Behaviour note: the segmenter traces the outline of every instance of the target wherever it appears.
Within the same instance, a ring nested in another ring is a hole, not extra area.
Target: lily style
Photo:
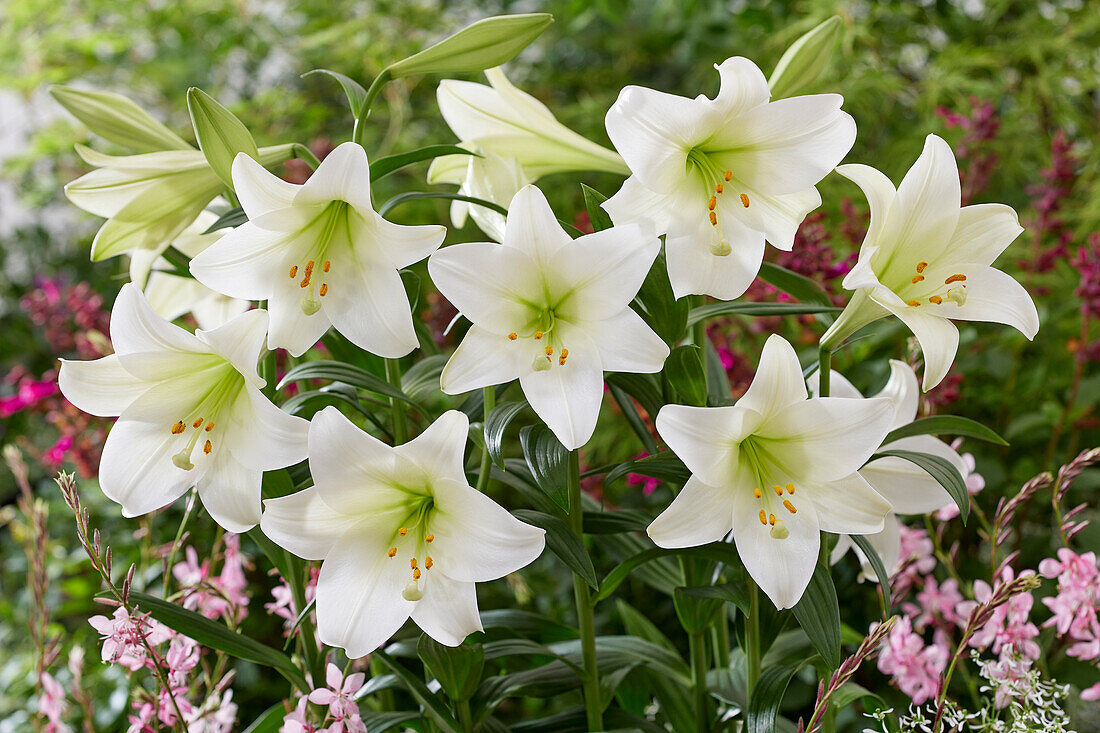
[[[297,185],[283,181],[245,154],[238,154],[232,165],[233,186],[249,219],[191,260],[190,271],[201,283],[227,296],[250,300],[267,300],[271,318],[268,349],[286,348],[295,357],[314,345],[331,326],[362,349],[387,358],[403,356],[417,347],[418,343],[399,269],[421,261],[440,246],[447,230],[441,226],[402,226],[383,219],[371,206],[369,161],[363,147],[350,142],[341,144],[329,154],[305,184]]]
[[[761,70],[747,58],[733,57],[716,66],[722,84],[714,100],[701,95],[692,99],[637,86],[625,87],[606,116],[606,130],[632,172],[618,193],[602,204],[616,224],[645,220],[665,237],[669,276],[676,297],[699,293],[728,301],[743,294],[758,273],[766,240],[779,249],[790,250],[799,223],[822,202],[815,187],[851,149],[856,131],[854,120],[840,108],[844,98],[835,94],[797,96],[770,102],[769,86]]]
[[[96,416],[119,417],[105,443],[99,475],[102,491],[122,507],[124,516],[138,516],[163,507],[194,487],[211,517],[229,532],[244,532],[257,524],[261,515],[260,494],[262,472],[289,466],[306,458],[307,421],[281,411],[259,392],[264,383],[256,367],[267,329],[267,312],[252,310],[213,330],[190,333],[156,315],[135,284],[125,284],[111,313],[110,336],[116,353],[93,361],[62,361],[58,381],[62,394],[79,409]]]
[[[428,270],[439,291],[473,324],[440,375],[443,392],[457,394],[518,379],[529,404],[565,447],[571,451],[587,443],[594,430],[603,396],[603,371],[654,373],[660,371],[670,349],[628,305],[637,293],[661,246],[658,239],[638,225],[612,228],[573,240],[560,226],[541,190],[529,185],[517,193],[510,204],[502,243],[469,243],[450,246],[429,257]]]
[[[169,150],[126,156],[110,156],[77,144],[76,151],[84,161],[97,169],[66,185],[64,191],[70,201],[83,210],[107,219],[93,240],[91,256],[94,262],[137,250],[161,250],[188,227],[225,187],[199,150]],[[290,159],[293,155],[291,144],[260,148],[260,165],[270,166]]]
[[[937,135],[927,135],[923,151],[896,190],[888,177],[870,166],[856,164],[840,166],[837,171],[860,186],[869,201],[871,221],[856,264],[843,281],[844,288],[855,291],[849,304],[822,338],[822,345],[833,349],[862,326],[891,314],[900,319],[918,340],[924,356],[923,389],[927,391],[938,384],[948,372],[958,349],[959,333],[952,320],[996,322],[1011,325],[1031,340],[1039,328],[1038,314],[1030,295],[1014,278],[990,265],[1023,231],[1013,208],[1000,204],[961,205],[960,181],[955,157],[949,145]]]
[[[544,549],[544,530],[524,523],[467,483],[463,468],[469,421],[461,411],[447,411],[412,442],[391,448],[358,428],[333,406],[316,414],[309,428],[309,466],[316,485],[293,495],[267,500],[260,528],[274,542],[305,559],[322,561],[316,595],[319,636],[324,643],[345,649],[348,658],[359,658],[378,648],[410,618],[427,634],[444,645],[457,646],[469,634],[482,629],[474,584],[498,579],[533,562]]]
[[[793,607],[803,595],[818,559],[821,531],[845,534],[869,534],[881,531],[891,505],[858,472],[888,432],[895,411],[889,399],[809,398],[795,349],[779,335],[772,335],[765,344],[756,375],[744,396],[734,406],[713,408],[666,405],[657,415],[656,428],[667,445],[686,464],[692,475],[671,505],[646,530],[658,547],[670,548],[691,547],[721,540],[732,530],[737,550],[752,578],[779,609]]]

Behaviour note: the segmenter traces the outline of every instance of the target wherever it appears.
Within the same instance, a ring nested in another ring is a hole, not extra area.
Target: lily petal
[[[634,310],[628,307],[616,316],[584,325],[593,341],[599,344],[603,370],[636,373],[655,373],[661,371],[670,351],[667,345]]]
[[[398,271],[388,265],[363,260],[354,255],[339,263],[326,276],[329,287],[327,296],[321,299],[322,309],[335,328],[353,343],[370,352],[386,358],[399,358],[417,348],[418,344],[405,289]]]
[[[265,500],[260,526],[263,533],[280,546],[298,556],[308,560],[322,560],[329,555],[333,547],[342,535],[349,532],[358,525],[361,518],[334,510],[323,500],[317,487],[311,487],[290,495]]]
[[[437,419],[417,437],[402,445],[397,446],[393,449],[398,455],[421,468],[431,480],[448,478],[454,480],[465,480],[464,467],[464,457],[469,428],[469,418],[461,411],[449,410]]]
[[[935,310],[954,320],[959,320],[1002,323],[1014,327],[1030,340],[1034,338],[1040,325],[1037,311],[1033,300],[1025,288],[1011,276],[995,268],[971,266],[968,270],[966,302],[961,305],[946,303]]]
[[[432,573],[424,582],[424,595],[412,608],[412,620],[429,636],[439,643],[452,647],[460,645],[469,634],[484,630],[478,611],[475,583],[455,581],[442,573]]]
[[[862,190],[868,201],[870,212],[869,228],[864,240],[864,246],[881,242],[883,238],[883,232],[897,194],[895,187],[888,177],[873,167],[861,164],[847,164],[836,167],[836,172],[856,183]],[[844,287],[851,289],[849,283],[844,281]]]
[[[528,254],[515,248],[491,243],[467,243],[450,246],[436,252],[429,257],[428,270],[433,282],[455,307],[481,328],[492,330],[500,336],[522,329],[530,318],[530,311],[522,301],[543,288],[536,264]]]
[[[133,353],[168,351],[187,353],[200,353],[207,350],[201,341],[183,329],[169,323],[153,311],[144,295],[134,284],[128,283],[121,288],[112,310],[110,326],[111,341],[116,353],[122,355]]]
[[[505,336],[492,333],[474,325],[469,330],[445,366],[440,377],[440,388],[444,393],[455,395],[488,386],[507,383],[517,378],[530,364],[525,362],[523,353]]]
[[[732,57],[714,66],[720,77],[719,91],[713,101],[715,107],[719,109],[727,119],[732,119],[760,105],[767,103],[770,98],[770,91],[764,74],[755,63],[744,57]]]
[[[924,514],[946,506],[952,501],[946,490],[930,475],[912,462],[900,458],[888,457],[875,460],[860,469],[860,474],[884,497],[890,502],[894,511],[899,514]],[[905,450],[934,455],[950,462],[965,479],[969,472],[958,453],[941,440],[928,435],[923,435],[900,439],[884,446],[882,450]]]
[[[773,334],[768,338],[762,351],[756,373],[748,389],[737,403],[738,406],[754,411],[766,420],[790,405],[807,400],[807,392],[800,363],[792,345],[785,339],[777,334]]]
[[[723,222],[723,233],[731,249],[730,254],[723,256],[713,255],[707,243],[715,238],[708,223],[700,217],[697,225],[682,234],[669,234],[666,240],[666,252],[669,277],[676,298],[692,294],[708,295],[721,300],[734,300],[746,291],[758,274],[764,253],[765,233],[751,229],[732,217],[727,217]]]
[[[328,406],[318,413],[309,424],[308,447],[311,473],[324,501],[335,510],[350,515],[376,515],[400,503],[402,498],[389,484],[396,470],[396,461],[393,449],[357,427],[334,406]]]
[[[950,369],[958,349],[959,335],[957,327],[947,319],[927,308],[923,312],[918,308],[905,306],[896,295],[884,288],[879,288],[872,292],[871,298],[899,318],[913,333],[921,347],[924,358],[924,367],[922,389],[926,392],[939,384]]]
[[[199,329],[195,335],[215,353],[225,358],[256,387],[263,387],[263,380],[258,376],[257,368],[260,352],[264,345],[267,337],[268,315],[266,311],[258,309],[243,314],[217,328],[205,331]]]
[[[236,194],[249,219],[254,219],[277,210],[290,207],[294,203],[294,198],[301,187],[290,183],[269,172],[265,167],[245,153],[238,153],[233,162],[231,173]]]
[[[187,472],[175,466],[170,457],[182,447],[182,442],[171,434],[166,424],[158,424],[128,417],[125,412],[112,428],[105,443],[99,471],[100,486],[106,496],[122,506],[124,516],[132,517],[142,515],[170,504],[186,492],[200,476],[198,467]],[[150,399],[148,392],[132,404],[127,412],[135,407],[141,408],[141,401]]]
[[[297,463],[307,458],[307,439],[310,423],[302,418],[289,414],[275,405],[253,385],[246,385],[244,392],[240,397],[233,416],[233,429],[230,436],[230,451],[243,465],[255,470],[272,470]]]
[[[550,267],[563,289],[568,289],[569,293],[561,318],[580,317],[593,320],[608,318],[622,312],[638,293],[660,249],[660,240],[637,223],[615,227],[581,237],[560,248],[553,257]]]
[[[954,155],[949,145],[940,137],[930,133],[926,139],[923,151],[898,187],[893,218],[894,227],[888,235],[899,243],[898,267],[908,273],[918,260],[936,261],[946,248],[958,223],[961,198],[960,180]]]
[[[657,546],[668,549],[697,546],[721,540],[732,528],[732,514],[733,500],[729,489],[710,486],[694,475],[687,481],[674,500],[647,528],[646,532]]]
[[[574,450],[587,443],[595,429],[603,396],[603,376],[602,365],[597,348],[590,338],[578,331],[571,334],[569,341],[570,355],[565,365],[555,365],[547,371],[528,371],[520,374],[520,383],[526,397],[532,408],[551,430],[567,450]]]
[[[328,313],[323,304],[321,309],[311,315],[306,315],[301,307],[302,292],[298,282],[287,277],[285,270],[275,280],[268,304],[270,323],[268,338],[268,349],[284,348],[294,357],[300,356],[314,346],[328,330],[331,324]],[[406,298],[403,289],[400,298]]]
[[[877,492],[859,472],[842,478],[799,487],[798,492],[808,494],[815,508],[822,531],[847,534],[872,534],[881,531],[884,519],[891,510],[891,503]],[[799,512],[805,502],[797,502]]]
[[[113,354],[93,361],[72,361],[62,359],[58,379],[58,386],[67,400],[82,411],[101,417],[118,416],[152,384],[135,377],[123,368],[117,355]]]
[[[294,201],[294,205],[313,204],[327,204],[332,201],[345,201],[363,214],[373,213],[370,191],[370,170],[366,152],[360,144],[353,142],[343,142],[328,154],[306,182],[298,189]]]
[[[961,208],[957,225],[942,263],[975,263],[990,266],[997,258],[1024,230],[1019,224],[1018,216],[1014,209],[1002,204],[991,203],[965,206]]]
[[[204,507],[213,519],[226,531],[244,533],[259,523],[261,518],[261,489],[262,471],[249,469],[242,465],[226,449],[217,452],[210,469],[196,486]]]
[[[706,408],[669,404],[661,408],[655,420],[655,425],[661,437],[668,446],[702,482],[712,486],[727,486],[734,480],[738,456],[737,444],[741,439],[750,434],[760,425],[762,418],[757,412],[739,406]]]
[[[895,407],[894,419],[891,425],[892,430],[908,424],[915,420],[918,412],[920,391],[915,373],[911,367],[904,362],[891,359],[890,364],[891,373],[887,383],[881,391],[874,396],[889,399]]]
[[[541,266],[545,266],[559,249],[574,242],[571,238],[561,227],[543,193],[535,185],[527,185],[514,195],[509,205],[503,245],[510,248],[523,252]]]

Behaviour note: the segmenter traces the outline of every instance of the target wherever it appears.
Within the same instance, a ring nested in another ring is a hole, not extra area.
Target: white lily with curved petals
[[[401,226],[383,218],[371,207],[369,163],[362,146],[348,141],[332,151],[303,186],[285,182],[242,153],[235,158],[232,170],[234,186],[249,221],[234,229],[191,261],[191,272],[202,284],[228,296],[251,300],[267,300],[271,318],[268,348],[284,348],[297,357],[314,345],[331,326],[362,349],[387,358],[403,356],[419,345],[399,270],[421,260],[439,247],[447,231],[441,226]]]
[[[459,193],[495,203],[503,207],[507,206],[518,191],[533,182],[525,172],[521,164],[515,158],[504,158],[491,152],[479,150],[480,156],[469,156],[466,167],[466,174],[461,183]],[[456,200],[451,203],[451,222],[457,228],[463,227],[468,215],[492,241],[499,242],[504,238],[505,216],[494,210],[478,205]]]
[[[322,561],[316,596],[319,637],[324,643],[345,649],[348,658],[359,658],[378,648],[410,618],[427,634],[444,645],[458,646],[468,634],[482,630],[474,584],[500,578],[533,562],[544,549],[544,530],[524,523],[468,484],[462,465],[470,422],[462,412],[447,411],[417,438],[401,446],[389,447],[358,428],[332,406],[316,414],[309,428],[309,463],[315,486],[285,497],[266,500],[261,529],[274,542],[305,559]]]
[[[1003,204],[981,204],[962,207],[958,168],[950,146],[936,135],[928,135],[922,153],[896,190],[886,175],[866,165],[842,165],[836,170],[862,188],[870,205],[871,221],[856,264],[843,281],[844,288],[855,291],[851,301],[822,339],[823,345],[834,347],[864,325],[891,314],[900,319],[917,337],[925,360],[922,388],[926,391],[937,385],[949,371],[958,348],[959,332],[952,320],[987,321],[1011,325],[1031,340],[1040,326],[1036,308],[1028,292],[1012,277],[991,265],[1022,231],[1015,210]]]
[[[704,294],[728,301],[743,294],[758,273],[766,240],[779,249],[790,250],[799,223],[822,202],[815,186],[848,153],[855,139],[855,122],[840,108],[844,98],[835,94],[797,96],[771,102],[767,81],[758,67],[747,58],[733,57],[716,66],[722,83],[714,100],[701,95],[692,99],[637,86],[625,87],[605,117],[609,138],[632,171],[619,192],[602,204],[616,224],[641,220],[649,222],[659,234],[666,234],[666,252],[670,279],[675,295]]]
[[[155,314],[136,285],[126,284],[120,292],[112,312],[110,334],[116,353],[93,361],[62,361],[58,382],[63,395],[78,408],[96,416],[119,416],[105,443],[98,479],[104,494],[121,505],[125,516],[139,516],[167,505],[194,486],[210,516],[228,531],[244,532],[260,521],[261,472],[289,466],[306,458],[307,421],[283,412],[260,393],[263,382],[256,367],[266,334],[267,313],[261,309],[246,313],[213,330],[190,333]]]
[[[559,225],[541,190],[528,185],[511,200],[502,244],[476,243],[452,245],[430,256],[428,271],[442,294],[473,324],[441,374],[441,390],[453,395],[518,379],[530,405],[568,450],[573,450],[587,442],[595,429],[603,394],[603,371],[654,373],[660,371],[670,349],[630,307],[661,246],[659,240],[638,226],[615,227],[573,240]]]
[[[779,609],[796,605],[809,582],[818,559],[821,531],[849,534],[868,534],[881,531],[890,505],[857,471],[878,448],[893,419],[894,407],[887,399],[809,398],[798,359],[792,346],[780,336],[772,335],[764,347],[757,373],[745,395],[734,406],[713,408],[666,405],[658,414],[655,427],[670,449],[685,462],[692,475],[671,505],[646,530],[658,547],[673,548],[695,546],[721,540],[732,530],[737,550],[749,573]]]

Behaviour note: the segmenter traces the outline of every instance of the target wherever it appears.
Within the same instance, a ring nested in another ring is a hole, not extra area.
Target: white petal
[[[513,134],[519,130],[527,130],[525,117],[496,89],[479,83],[446,79],[440,82],[437,91],[437,99],[440,111],[451,130],[462,140],[466,141],[493,135]],[[552,113],[541,102],[527,94],[515,90],[526,98],[525,111],[547,119],[554,119]]]
[[[402,503],[403,497],[392,485],[397,468],[397,459],[394,449],[358,428],[335,407],[329,406],[318,413],[310,423],[308,438],[310,472],[324,501],[335,510],[350,515],[376,515],[393,506]]]
[[[912,422],[917,416],[920,392],[916,375],[912,368],[904,362],[891,359],[890,364],[891,373],[887,383],[882,390],[873,396],[889,399],[895,408],[894,419],[891,425],[891,429],[895,429]],[[837,393],[833,396],[843,396]]]
[[[435,536],[431,549],[436,569],[454,580],[465,582],[483,582],[497,579],[523,568],[538,558],[544,548],[544,530],[521,522],[487,496],[462,482],[442,478],[433,483],[435,510],[431,516],[429,529]]]
[[[268,316],[266,311],[258,309],[246,313],[217,328],[208,331],[198,330],[195,335],[210,347],[213,352],[225,358],[255,386],[259,387],[263,386],[263,380],[258,376],[257,368],[259,357],[267,336]]]
[[[947,249],[958,223],[961,198],[960,180],[954,155],[949,145],[935,134],[927,135],[924,149],[899,186],[891,215],[891,225],[888,236],[896,241],[906,254],[899,259],[909,256],[933,262]],[[899,261],[898,266],[909,272],[913,264]]]
[[[655,373],[661,370],[670,351],[667,345],[645,322],[635,311],[627,307],[619,315],[584,325],[592,339],[598,346],[604,371],[640,373]]]
[[[322,565],[317,587],[317,613],[319,638],[323,643],[345,649],[349,659],[359,658],[375,650],[398,630],[410,616],[415,604],[402,598],[402,591],[411,578],[408,563],[388,556],[389,536],[380,526],[372,527],[365,522],[352,528],[339,537]]]
[[[265,500],[260,526],[264,534],[277,544],[298,556],[308,560],[322,560],[328,555],[339,538],[359,523],[359,517],[335,511],[321,497],[318,487],[312,487],[290,495]]]
[[[558,290],[568,293],[557,313],[567,319],[599,320],[621,313],[636,296],[661,247],[660,240],[637,223],[615,227],[581,237],[560,248],[552,258],[548,268],[552,276],[552,298]]]
[[[67,198],[76,206],[94,215],[106,218],[112,217],[137,197],[154,185],[157,180],[153,174],[106,168],[100,168],[84,175],[66,185],[63,190]]]
[[[798,486],[792,498],[800,512],[806,501],[801,501],[804,495],[814,505],[822,531],[847,534],[869,534],[881,531],[884,518],[891,509],[890,503],[882,496],[857,472],[836,480]]]
[[[416,438],[393,449],[396,454],[421,468],[431,478],[449,478],[453,480],[465,481],[464,466],[464,457],[469,428],[469,419],[464,413],[456,410],[449,410],[437,419]]]
[[[702,482],[714,486],[728,486],[733,480],[738,464],[737,443],[752,432],[761,424],[761,416],[753,411],[739,406],[729,407],[697,407],[669,404],[661,408],[655,420],[657,431],[668,446]]]
[[[744,192],[750,201],[750,207],[744,208],[740,203],[733,205],[734,209],[746,224],[752,228],[765,233],[768,242],[779,249],[791,251],[797,230],[807,215],[821,204],[820,193],[812,186],[802,191],[786,194],[763,194],[748,186],[740,186],[738,193]]]
[[[573,241],[560,225],[543,193],[536,186],[528,185],[518,191],[509,204],[503,245],[526,254],[543,269],[557,251]]]
[[[315,345],[330,327],[331,322],[323,302],[322,308],[312,315],[306,315],[302,308],[303,291],[298,282],[287,277],[277,277],[274,282],[274,288],[269,298],[268,307],[270,322],[268,337],[268,349],[284,348],[294,357],[300,356]],[[403,290],[400,298],[406,298]]]
[[[624,181],[619,191],[605,201],[601,206],[608,214],[616,226],[640,222],[652,228],[655,235],[666,234],[673,219],[689,206],[697,191],[691,180],[685,178],[683,184],[670,193],[656,193],[645,187],[636,176],[631,176]]]
[[[233,417],[233,433],[229,445],[231,453],[245,466],[257,470],[273,470],[296,464],[307,457],[307,436],[310,423],[302,418],[291,415],[276,406],[254,386],[246,385],[244,392],[239,398]]]
[[[1014,327],[1029,339],[1033,339],[1039,327],[1039,317],[1033,300],[1024,287],[1011,276],[995,268],[974,266],[967,268],[966,301],[962,306],[946,301],[935,310],[946,317],[956,320],[1002,323]]]
[[[1019,224],[1017,213],[1007,205],[992,203],[965,206],[960,210],[958,223],[950,243],[948,251],[944,254],[944,260],[991,265],[997,258],[1024,230]]]
[[[776,517],[782,520],[790,535],[783,539],[772,538],[769,526],[760,523],[758,515],[762,503],[753,497],[751,487],[744,485],[734,492],[733,529],[737,550],[752,578],[779,609],[792,608],[800,599],[811,578],[818,559],[820,544],[820,529],[816,513],[811,502],[802,502],[795,515],[783,510]]]
[[[511,247],[488,243],[468,243],[449,246],[431,255],[428,264],[428,270],[432,280],[440,291],[458,310],[475,324],[503,336],[511,332],[523,330],[531,316],[528,306],[523,304],[522,299],[541,294],[543,288],[538,266],[530,256]]]
[[[912,462],[901,458],[887,457],[870,462],[860,470],[860,474],[884,497],[890,502],[894,511],[900,514],[921,514],[930,512],[952,503],[950,496],[944,488],[924,470]],[[922,435],[901,439],[883,446],[881,450],[906,450],[934,455],[949,461],[965,479],[969,471],[959,455],[946,443],[929,435]]]
[[[597,346],[581,333],[572,333],[567,342],[570,354],[564,366],[556,363],[547,371],[529,371],[520,375],[520,383],[524,393],[533,410],[546,424],[567,450],[574,450],[588,442],[596,426],[603,395],[603,372]]]
[[[186,441],[170,432],[170,421],[159,423],[130,418],[124,413],[111,430],[105,443],[99,471],[100,487],[107,497],[122,505],[124,516],[139,516],[167,505],[179,497],[201,477],[200,468],[185,471],[175,466],[170,457],[186,446]],[[141,402],[150,398],[148,392],[127,409],[141,408]]]
[[[295,205],[326,204],[333,201],[345,201],[364,214],[373,211],[370,194],[370,171],[366,152],[360,144],[352,142],[346,142],[339,145],[327,155],[303,186],[299,188],[294,201]]]
[[[366,228],[369,238],[369,247],[379,249],[383,254],[383,259],[394,268],[405,268],[419,262],[438,250],[446,235],[446,227],[437,225],[408,226],[393,223],[372,212],[363,213],[364,221],[370,222]],[[361,246],[358,240],[355,246]]]
[[[289,280],[283,265],[292,241],[289,236],[260,227],[255,221],[249,221],[233,229],[204,251],[192,258],[189,268],[193,276],[200,282],[213,290],[235,298],[250,300],[260,300],[270,298],[276,281]]]
[[[227,531],[240,533],[248,531],[261,521],[261,489],[262,471],[245,468],[225,449],[217,451],[211,467],[198,483],[198,491],[204,507],[215,521]]]
[[[847,164],[836,168],[837,172],[857,184],[863,191],[868,201],[870,212],[870,223],[864,242],[873,244],[881,241],[884,228],[892,209],[896,195],[896,190],[889,178],[876,169],[863,164]],[[861,250],[861,259],[864,254]],[[845,286],[850,288],[846,281]]]
[[[811,399],[790,405],[769,418],[757,431],[760,446],[781,466],[792,475],[818,481],[830,481],[845,477],[856,471],[879,447],[890,426],[893,416],[893,405],[886,399],[854,399],[829,397]]]
[[[339,261],[327,275],[328,293],[321,299],[322,309],[336,330],[358,346],[370,352],[386,358],[396,358],[407,354],[418,346],[407,295],[399,273],[388,264],[356,258]]]
[[[921,347],[924,358],[922,389],[926,392],[939,384],[950,369],[958,349],[959,335],[957,327],[946,318],[929,308],[905,306],[894,293],[881,288],[872,293],[872,298],[900,319],[913,333]]]
[[[439,643],[453,647],[460,645],[469,634],[484,630],[478,611],[475,583],[455,581],[443,574],[432,570],[423,580],[423,596],[412,608],[412,620],[429,636]]]
[[[675,224],[671,226],[666,241],[667,266],[673,291],[677,298],[692,294],[708,295],[721,300],[732,300],[743,294],[757,276],[763,258],[765,233],[750,229],[729,216],[722,222],[724,236],[732,250],[727,256],[718,256],[711,253],[709,245],[717,240],[717,234],[704,218],[700,217],[687,228]]]
[[[62,359],[58,379],[59,389],[67,400],[83,412],[102,417],[118,416],[149,387],[150,383],[133,376],[122,367],[118,355],[110,355],[99,359],[88,361],[72,361]]]
[[[768,102],[771,93],[763,73],[755,63],[745,57],[732,57],[715,66],[720,76],[720,89],[714,100],[715,105],[728,120],[732,120],[748,110]]]
[[[832,369],[830,375],[830,396],[834,397],[855,398],[862,398],[863,395],[851,383],[844,375]],[[815,397],[820,397],[819,388],[820,370],[816,370],[806,378],[810,396]]]
[[[754,411],[765,419],[770,418],[787,406],[804,401],[808,397],[800,363],[792,345],[781,336],[774,334],[768,338],[762,351],[756,373],[748,389],[737,403],[738,406]]]
[[[732,528],[732,512],[733,502],[730,489],[709,486],[693,475],[685,484],[674,500],[647,528],[647,535],[661,548],[676,548],[696,546],[721,540]]]
[[[153,311],[145,297],[135,285],[128,283],[121,288],[112,310],[110,329],[111,340],[116,353],[121,355],[148,352],[208,353],[207,347],[193,335],[180,328],[169,323]]]
[[[440,377],[440,389],[447,394],[455,395],[488,386],[507,383],[519,377],[521,373],[530,367],[530,360],[523,355],[528,354],[505,336],[490,332],[473,325],[469,330],[444,368]]]
[[[136,249],[155,249],[173,240],[190,225],[217,194],[218,190],[213,184],[219,179],[200,171],[163,178],[136,197],[108,220],[97,233],[92,244],[92,261],[99,261]]]
[[[292,207],[295,196],[301,187],[285,181],[268,171],[258,162],[244,153],[238,153],[232,164],[232,177],[236,194],[249,219],[254,219],[276,210]]]

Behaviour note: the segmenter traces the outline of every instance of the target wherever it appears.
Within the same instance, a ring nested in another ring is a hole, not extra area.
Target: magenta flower
[[[47,672],[43,672],[40,679],[41,691],[38,701],[38,713],[47,718],[47,723],[43,730],[47,733],[68,733],[73,729],[62,721],[62,717],[66,708],[66,696],[63,688],[59,682]]]
[[[1067,655],[1087,661],[1100,659],[1100,622],[1097,617],[1100,606],[1100,569],[1094,551],[1078,555],[1068,548],[1059,548],[1057,560],[1050,558],[1043,560],[1039,566],[1040,573],[1046,577],[1058,579],[1058,591],[1056,596],[1041,599],[1054,615],[1042,626],[1055,626],[1059,636],[1067,636],[1075,643],[1067,649]]]

